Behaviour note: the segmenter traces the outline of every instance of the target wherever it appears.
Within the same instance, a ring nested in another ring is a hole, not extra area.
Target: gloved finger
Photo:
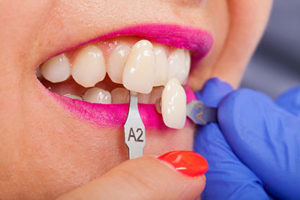
[[[243,89],[230,94],[219,104],[218,115],[219,124],[224,136],[234,152],[245,165],[249,167],[263,182],[265,190],[274,197],[282,199],[300,199],[300,175],[299,171],[300,167],[300,118],[287,112],[279,107],[268,97],[265,95],[251,90]]]
[[[289,90],[281,95],[276,99],[276,103],[281,107],[287,111],[295,115],[300,117],[300,87],[296,87]]]
[[[254,200],[270,199],[263,188],[262,183],[258,177],[238,159],[238,157],[234,154],[224,138],[217,124],[212,123],[203,127],[197,127],[197,132],[194,144],[194,151],[195,151],[205,156],[209,164],[209,169],[206,174],[206,186],[201,196],[203,200],[210,199],[218,200],[219,199],[234,200],[238,199],[243,200]]]
[[[218,107],[217,106],[221,100],[223,98],[228,94],[233,91],[233,90],[232,86],[227,83],[222,81],[217,78],[212,78],[207,81],[206,82],[203,87],[202,90],[195,92],[196,98],[199,100],[203,101],[207,106],[216,107]]]
[[[139,158],[127,161],[114,168],[99,178],[58,198],[58,200],[88,199],[88,200],[111,199],[135,200],[153,199],[162,200],[166,199],[183,200],[181,199],[193,200],[199,197],[205,185],[205,176],[203,175],[208,166],[206,160],[201,156],[193,152],[173,152],[162,156],[158,159],[150,156],[146,156]]]

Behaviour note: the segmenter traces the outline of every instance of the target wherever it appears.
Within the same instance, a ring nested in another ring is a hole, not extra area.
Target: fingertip
[[[190,151],[172,151],[160,156],[158,159],[168,163],[170,165],[177,171],[180,173],[189,177],[199,177],[205,174],[208,169],[208,163],[205,158],[201,155],[197,153]]]

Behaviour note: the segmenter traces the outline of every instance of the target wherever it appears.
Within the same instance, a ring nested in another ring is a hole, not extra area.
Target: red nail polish
[[[176,170],[188,176],[193,177],[200,176],[204,174],[208,169],[208,164],[205,158],[199,154],[194,152],[188,151],[173,151],[160,156],[158,159],[165,161],[172,165]]]

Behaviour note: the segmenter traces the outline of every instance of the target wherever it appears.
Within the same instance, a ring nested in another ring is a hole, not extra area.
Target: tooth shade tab
[[[79,51],[74,61],[72,71],[72,76],[73,78],[76,82],[84,87],[91,87],[95,86],[95,84],[101,81],[105,78],[106,73],[105,62],[102,51],[100,49],[93,45],[89,45]]]
[[[161,107],[162,111],[163,120],[166,126],[176,129],[183,129],[186,121],[186,100],[187,102],[186,94],[183,88],[178,80],[173,78],[173,79],[169,80],[164,89],[162,95]]]
[[[119,83],[121,84],[122,82],[122,77],[124,68],[126,61],[131,49],[129,45],[125,43],[121,43],[114,49],[110,55],[109,54],[108,61],[107,72],[112,82]]]
[[[70,75],[70,63],[68,59],[65,55],[66,54],[61,54],[50,59],[40,66],[40,74],[47,80],[53,83],[57,83],[62,82],[68,79]]]
[[[92,103],[109,104],[111,104],[111,95],[108,91],[95,87],[94,88],[88,89],[83,96],[83,100]]]
[[[123,83],[124,87],[131,91],[147,94],[151,92],[154,84],[155,74],[155,57],[152,44],[146,40],[141,40],[134,45],[131,50],[128,56],[127,62],[126,62],[123,74]]]
[[[190,68],[190,54],[188,50],[180,49],[175,49],[170,55],[168,59],[169,65],[169,80],[173,78],[175,78],[182,84],[186,83],[189,74]]]

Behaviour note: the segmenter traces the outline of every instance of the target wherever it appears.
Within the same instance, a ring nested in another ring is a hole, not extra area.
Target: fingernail
[[[199,154],[194,152],[188,151],[174,151],[167,153],[157,158],[159,159],[166,162],[170,164],[179,172],[183,174],[191,177],[195,177],[203,175],[208,169],[208,164],[205,158]]]

